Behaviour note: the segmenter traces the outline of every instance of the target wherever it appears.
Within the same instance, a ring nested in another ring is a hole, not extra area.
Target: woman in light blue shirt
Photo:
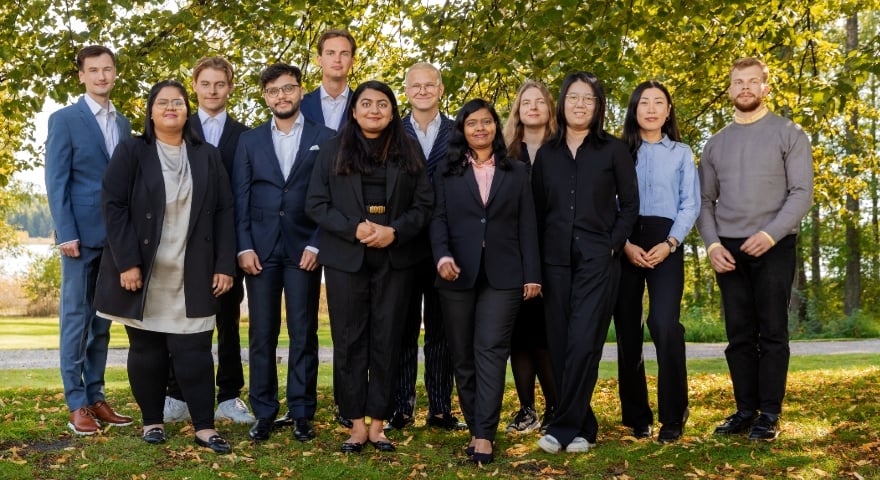
[[[642,350],[644,324],[642,320],[644,290],[647,285],[650,306],[646,322],[657,351],[658,371],[659,443],[672,443],[681,437],[688,415],[687,380],[684,329],[680,322],[680,305],[684,283],[683,251],[679,248],[696,221],[699,210],[699,183],[691,148],[681,143],[671,96],[663,85],[655,81],[640,83],[631,95],[624,123],[623,139],[628,145],[636,163],[640,200],[639,218],[624,248],[619,292],[614,318],[618,347],[619,390],[624,425],[630,427],[635,438],[652,438],[653,413],[649,405]]]

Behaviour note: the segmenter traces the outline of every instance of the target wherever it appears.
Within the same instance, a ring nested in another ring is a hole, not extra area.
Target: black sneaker
[[[536,412],[533,407],[523,406],[517,413],[512,421],[507,427],[506,432],[509,433],[527,433],[538,429],[541,425]]]
[[[756,441],[773,441],[779,436],[778,421],[778,417],[775,418],[769,414],[763,413],[754,421],[749,434],[749,439]]]
[[[737,411],[737,412],[727,417],[722,424],[715,428],[714,434],[719,435],[726,435],[744,433],[750,429],[758,417],[758,414],[754,412],[747,412]]]

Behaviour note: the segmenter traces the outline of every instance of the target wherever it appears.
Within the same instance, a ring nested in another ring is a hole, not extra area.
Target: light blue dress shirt
[[[694,225],[699,213],[700,188],[692,151],[688,145],[673,141],[665,135],[660,141],[655,143],[643,141],[637,153],[636,171],[638,178],[640,201],[639,216],[655,216],[674,220],[669,235],[682,243]]]

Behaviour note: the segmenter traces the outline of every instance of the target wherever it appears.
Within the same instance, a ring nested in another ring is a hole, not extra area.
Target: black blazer
[[[95,296],[95,307],[104,313],[129,318],[142,319],[146,291],[149,287],[152,264],[161,239],[166,200],[162,172],[156,144],[148,144],[143,138],[134,138],[118,145],[103,177],[102,208],[107,231],[107,240],[100,267]],[[190,220],[187,230],[187,247],[183,260],[186,309],[188,318],[214,315],[219,309],[218,299],[212,293],[213,274],[218,273],[234,276],[235,272],[235,249],[232,200],[228,179],[218,150],[209,144],[191,145],[186,146],[193,186]],[[140,266],[145,286],[134,293],[126,290],[120,286],[120,273],[136,266]]]
[[[447,150],[452,128],[454,124],[453,120],[440,113],[441,123],[429,156],[426,160],[426,170],[429,178],[432,182],[437,169],[445,167]],[[408,113],[402,120],[406,131],[412,138],[417,140],[417,135],[411,119],[412,113]]]
[[[306,202],[306,212],[319,226],[320,251],[318,257],[320,264],[346,272],[356,272],[361,268],[366,247],[355,237],[357,226],[367,217],[363,195],[361,174],[338,175],[332,172],[339,148],[339,137],[333,137],[321,145],[316,163],[309,186]],[[396,231],[397,239],[387,248],[392,267],[396,269],[408,268],[430,255],[424,242],[414,241],[430,220],[433,203],[433,191],[423,168],[417,175],[409,175],[390,162],[387,166],[386,211],[391,225]]]
[[[437,276],[436,287],[463,291],[474,287],[483,257],[488,282],[494,289],[508,289],[521,288],[528,283],[541,283],[536,217],[526,164],[510,159],[512,169],[506,170],[496,167],[486,207],[482,202],[472,167],[468,167],[461,176],[447,176],[439,172],[434,177],[435,209],[430,228],[431,245],[435,264],[443,257],[452,256],[461,270],[459,278],[452,283]]]
[[[227,112],[226,118],[217,147],[220,151],[222,161],[228,177],[232,177],[233,164],[240,134],[250,129],[248,127],[232,118]],[[193,131],[197,133],[203,140],[205,137],[200,118],[197,113],[190,117],[189,122]]]

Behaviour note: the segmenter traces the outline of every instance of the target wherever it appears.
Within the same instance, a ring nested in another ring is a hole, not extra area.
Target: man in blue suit
[[[263,70],[260,80],[265,102],[273,114],[270,121],[241,135],[233,167],[232,184],[235,203],[239,266],[245,272],[250,316],[249,339],[250,403],[257,421],[248,434],[255,441],[267,440],[279,410],[276,351],[281,321],[281,296],[284,291],[287,326],[290,343],[286,394],[288,411],[284,418],[294,425],[294,437],[301,442],[315,437],[312,422],[316,408],[318,355],[317,323],[321,273],[317,260],[317,225],[306,216],[304,209],[306,193],[312,169],[321,143],[333,135],[334,131],[300,116],[300,103],[302,98],[301,73],[297,67],[277,62]]]
[[[117,144],[131,135],[130,121],[116,111],[109,97],[116,78],[116,62],[114,53],[106,47],[93,45],[81,49],[76,58],[79,79],[87,91],[76,104],[64,108],[50,115],[46,148],[45,177],[49,204],[55,227],[55,238],[61,254],[62,280],[60,310],[60,364],[66,402],[70,411],[68,427],[77,435],[92,435],[101,428],[101,424],[122,426],[131,424],[131,417],[119,415],[104,400],[104,375],[108,350],[110,321],[96,316],[93,304],[94,291],[105,238],[105,230],[101,212],[101,184],[104,171]]]
[[[402,341],[398,385],[395,397],[395,412],[386,427],[401,429],[414,422],[415,388],[418,360],[418,341],[420,326],[424,324],[424,354],[425,358],[424,379],[429,408],[425,424],[450,430],[467,428],[451,412],[451,400],[453,384],[453,370],[440,313],[439,301],[434,284],[437,271],[432,259],[427,258],[417,266],[416,284],[411,299]],[[439,103],[444,91],[440,70],[428,63],[415,63],[407,72],[405,81],[406,95],[412,107],[412,111],[402,119],[407,134],[419,142],[425,155],[428,176],[432,179],[446,169],[446,155],[453,121],[440,112]],[[427,228],[422,240],[427,242]]]
[[[324,125],[334,130],[339,130],[344,122],[346,108],[351,94],[351,90],[348,85],[348,75],[353,64],[356,46],[353,36],[347,30],[331,29],[322,34],[317,43],[317,62],[322,70],[322,79],[320,87],[305,95],[302,100],[301,111],[306,118],[316,123]]]

